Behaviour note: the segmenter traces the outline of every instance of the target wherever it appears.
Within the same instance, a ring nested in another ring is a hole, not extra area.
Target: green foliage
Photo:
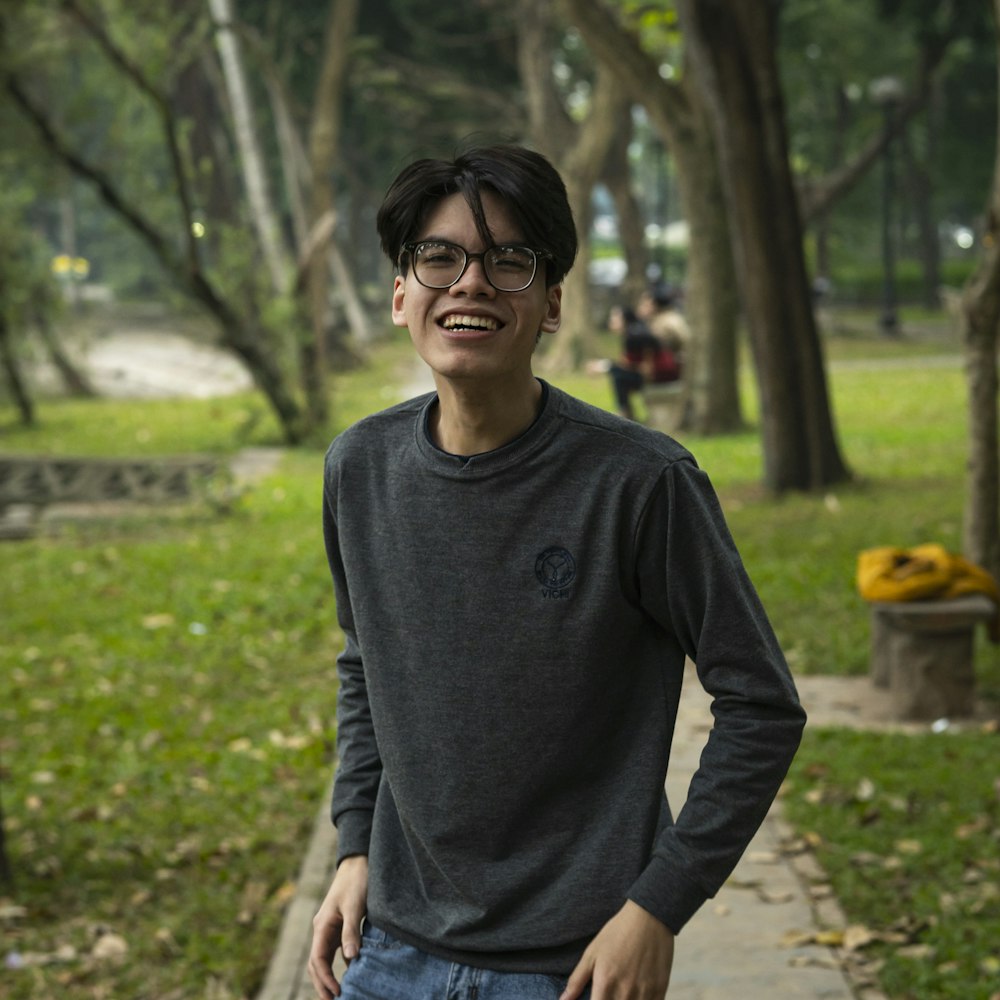
[[[6,313],[12,326],[21,328],[30,321],[30,308],[52,310],[57,296],[49,268],[49,257],[45,243],[29,225],[29,208],[33,192],[18,174],[9,154],[0,153],[0,309]]]
[[[854,155],[884,129],[886,111],[871,97],[872,82],[889,75],[898,79],[907,99],[914,97],[920,82],[919,67],[943,47],[944,57],[935,74],[932,99],[892,143],[896,169],[892,195],[893,237],[899,264],[899,297],[904,301],[927,300],[918,225],[928,202],[931,221],[943,233],[952,225],[979,230],[991,183],[997,116],[995,31],[986,22],[989,5],[916,0],[877,4],[832,3],[815,0],[791,0],[782,5],[780,58],[793,166],[799,176],[817,182],[844,167]],[[882,163],[878,161],[820,223],[828,258],[824,263],[842,301],[876,303],[880,298],[881,276]],[[955,253],[955,247],[942,237],[939,245],[942,258]],[[928,277],[935,282],[955,283],[954,273]],[[946,260],[944,268],[964,273],[963,264]]]
[[[834,266],[834,287],[832,293],[838,303],[875,306],[882,302],[884,294],[884,272],[881,264],[864,262],[855,254],[851,257],[843,257]],[[916,260],[904,260],[899,262],[895,270],[895,287],[898,302],[920,302],[924,297],[924,274]],[[974,272],[978,262],[976,256],[971,252],[965,256],[946,260],[941,263],[941,282],[944,286],[955,289],[962,287]]]
[[[783,802],[786,816],[817,845],[818,855],[850,924],[864,926],[875,938],[865,951],[881,965],[878,974],[883,989],[891,997],[932,997],[944,1000],[991,1000],[1000,976],[1000,896],[996,889],[1000,876],[997,843],[1000,830],[996,731],[933,734],[863,733],[832,730],[808,730],[791,772]]]

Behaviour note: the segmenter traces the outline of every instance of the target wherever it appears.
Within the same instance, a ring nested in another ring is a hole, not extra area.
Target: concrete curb
[[[317,814],[308,848],[299,873],[294,897],[284,916],[276,949],[269,965],[265,981],[255,1000],[308,1000],[314,993],[306,967],[311,942],[312,920],[329,888],[336,865],[337,835],[330,818],[330,799],[328,794],[324,800]]]

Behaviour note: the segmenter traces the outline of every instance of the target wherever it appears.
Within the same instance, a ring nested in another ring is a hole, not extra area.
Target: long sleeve
[[[360,645],[357,638],[347,582],[340,553],[333,494],[328,475],[323,504],[323,525],[327,556],[335,588],[338,621],[344,635],[344,647],[337,660],[339,684],[337,703],[337,770],[332,799],[332,819],[338,830],[338,862],[347,856],[368,853],[376,798],[382,774],[382,766],[375,738]]]
[[[788,668],[760,600],[744,568],[707,476],[691,462],[676,462],[667,468],[645,511],[637,540],[640,594],[644,609],[673,635],[697,669],[699,679],[712,698],[714,722],[685,803],[674,823],[660,831],[650,862],[628,895],[676,932],[705,900],[714,895],[734,868],[769,809],[798,746],[805,720]]]

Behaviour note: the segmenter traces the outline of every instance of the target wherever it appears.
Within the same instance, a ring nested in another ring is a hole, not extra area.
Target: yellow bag
[[[857,585],[862,597],[869,601],[884,602],[954,598],[967,594],[982,593],[1000,605],[1000,589],[990,573],[962,557],[949,553],[940,544],[926,543],[909,549],[882,547],[865,550],[859,554],[857,568]]]

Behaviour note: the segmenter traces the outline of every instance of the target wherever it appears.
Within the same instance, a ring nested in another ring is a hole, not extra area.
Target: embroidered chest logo
[[[569,588],[577,575],[576,562],[569,551],[559,546],[551,546],[540,553],[535,560],[535,574],[542,586],[542,597],[549,599],[567,599],[571,596]]]

